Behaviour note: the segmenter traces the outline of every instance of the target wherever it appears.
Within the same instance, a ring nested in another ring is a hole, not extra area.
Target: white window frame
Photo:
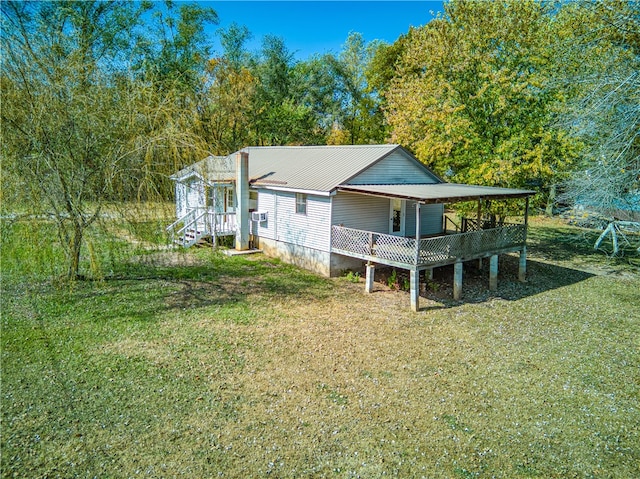
[[[295,202],[295,210],[296,214],[301,214],[306,215],[307,213],[307,209],[308,199],[307,194],[301,193],[296,193]]]

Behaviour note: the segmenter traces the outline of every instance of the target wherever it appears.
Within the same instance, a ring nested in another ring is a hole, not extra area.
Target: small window
[[[234,193],[233,188],[225,188],[225,197],[226,207],[225,211],[232,212],[236,209],[235,208]]]
[[[296,193],[296,213],[301,214],[306,214],[307,212],[307,196],[306,194]]]

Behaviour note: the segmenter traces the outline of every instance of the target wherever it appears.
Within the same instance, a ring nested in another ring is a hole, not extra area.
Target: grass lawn
[[[615,262],[591,251],[592,239],[557,222],[532,221],[528,284],[517,283],[517,257],[502,256],[498,292],[487,292],[488,272],[465,272],[463,302],[450,301],[448,271],[439,272],[418,313],[410,311],[408,294],[378,284],[374,293],[366,296],[363,285],[341,278],[329,280],[262,256],[228,258],[205,249],[150,253],[101,265],[101,281],[82,281],[70,286],[21,274],[9,238],[4,232],[1,335],[2,477],[190,477],[350,477],[543,478],[640,477],[640,275],[634,260]]]

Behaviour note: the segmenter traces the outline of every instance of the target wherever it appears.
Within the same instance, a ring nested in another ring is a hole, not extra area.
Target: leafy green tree
[[[340,112],[337,118],[333,134],[329,141],[335,143],[357,144],[362,143],[378,143],[384,141],[385,133],[383,125],[383,118],[378,95],[369,87],[366,74],[370,67],[374,53],[381,43],[376,41],[367,44],[360,33],[353,32],[349,35],[341,52],[337,58],[330,56],[326,57],[331,66],[336,80],[336,98],[340,106]]]
[[[251,55],[246,51],[244,44],[251,36],[247,28],[232,24],[228,29],[219,31],[224,54],[209,61],[207,69],[208,78],[206,95],[203,99],[201,114],[203,134],[211,146],[211,150],[216,154],[227,154],[253,142],[252,137],[253,123],[252,112],[257,80],[251,70]]]
[[[194,3],[179,3],[177,7],[175,2],[171,0],[165,0],[163,7],[158,4],[153,14],[152,35],[147,36],[141,44],[144,48],[141,65],[145,73],[161,86],[165,88],[174,88],[179,85],[184,92],[195,93],[201,90],[203,73],[211,52],[209,40],[205,34],[205,27],[209,24],[218,24],[218,14],[211,8]]]
[[[545,191],[560,178],[576,158],[579,145],[561,129],[553,127],[554,110],[563,100],[563,91],[551,81],[550,42],[554,35],[547,6],[535,1],[468,2],[455,0],[446,4],[444,13],[426,25],[411,32],[397,69],[398,75],[386,93],[388,103],[386,114],[394,140],[411,148],[421,160],[450,181],[513,187],[536,186]]]
[[[331,132],[334,122],[340,115],[340,105],[335,93],[338,88],[337,80],[326,56],[316,55],[305,61],[297,63],[293,69],[293,80],[294,96],[310,111],[313,118],[312,131],[308,132],[308,142],[316,144],[326,143],[328,136]]]
[[[293,55],[288,49],[281,38],[267,35],[264,39],[260,58],[254,69],[255,75],[258,79],[254,105],[255,137],[259,145],[277,145],[305,143],[314,128],[314,118],[310,108],[305,105],[297,94],[300,90],[295,88],[294,65]]]

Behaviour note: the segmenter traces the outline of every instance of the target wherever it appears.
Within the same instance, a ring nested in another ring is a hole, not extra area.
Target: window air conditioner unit
[[[267,221],[267,212],[254,211],[251,215],[252,215],[252,221],[263,222]]]

